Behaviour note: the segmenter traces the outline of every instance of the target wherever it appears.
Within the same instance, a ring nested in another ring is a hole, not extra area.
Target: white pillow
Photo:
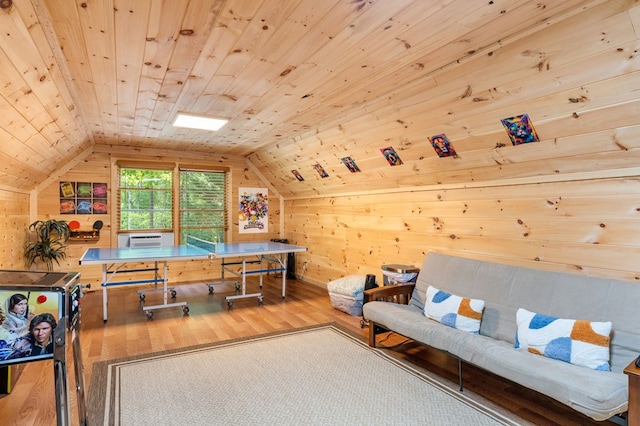
[[[445,292],[431,286],[428,286],[426,293],[426,301],[424,309],[425,316],[446,325],[457,329],[478,335],[485,302],[483,300],[475,299],[465,298]]]
[[[516,314],[517,329],[515,347],[536,354],[597,370],[610,371],[610,350],[609,346],[612,322],[592,322],[585,320],[564,319],[535,313],[519,308]]]

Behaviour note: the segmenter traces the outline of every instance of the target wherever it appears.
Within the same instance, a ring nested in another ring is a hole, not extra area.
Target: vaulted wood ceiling
[[[557,148],[559,139],[637,124],[639,6],[636,1],[608,0],[525,1],[521,0],[132,0],[4,0],[0,19],[0,188],[29,191],[70,162],[102,144],[245,156],[281,195],[292,197],[394,187],[508,178],[509,172],[478,177],[478,167],[499,167],[533,160],[531,177],[544,161],[562,156],[600,154],[593,149],[574,152],[568,146]],[[500,118],[529,113],[543,142],[515,151],[501,125]],[[171,124],[178,111],[226,117],[231,121],[217,133],[173,128]],[[426,137],[445,132],[458,152],[459,158],[438,158]],[[404,169],[390,167],[379,150],[392,145],[404,160]],[[607,110],[612,123],[595,127],[588,113]],[[350,155],[363,172],[352,175],[340,160]],[[319,163],[330,175],[323,180],[312,167]],[[619,148],[594,141],[604,152]],[[305,177],[301,182],[290,171],[296,169]]]

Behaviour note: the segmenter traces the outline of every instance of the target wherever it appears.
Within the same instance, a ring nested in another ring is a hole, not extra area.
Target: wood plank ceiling
[[[557,157],[559,153],[542,144],[526,150],[498,150],[511,145],[499,119],[527,112],[532,118],[543,141],[576,134],[562,130],[570,118],[593,110],[636,107],[638,84],[636,52],[640,19],[636,1],[574,0],[555,1],[503,0],[170,0],[4,0],[0,18],[0,188],[28,191],[96,145],[125,145],[133,147],[244,156],[270,181],[276,191],[289,198],[369,189],[437,183],[446,180],[502,179],[506,176],[471,176],[462,171],[487,165]],[[230,122],[217,133],[173,128],[171,123],[178,111],[230,118]],[[460,158],[438,159],[426,137],[444,132],[453,142]],[[408,167],[394,175],[379,151],[393,145]],[[340,159],[351,155],[363,172],[352,181]],[[331,177],[322,180],[312,167],[318,162]],[[301,182],[290,171],[296,169],[305,177]]]

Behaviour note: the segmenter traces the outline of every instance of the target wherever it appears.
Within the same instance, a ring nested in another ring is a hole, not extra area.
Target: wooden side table
[[[640,368],[635,366],[635,359],[624,369],[624,373],[628,375],[629,387],[629,399],[627,423],[629,426],[633,425],[640,424]]]

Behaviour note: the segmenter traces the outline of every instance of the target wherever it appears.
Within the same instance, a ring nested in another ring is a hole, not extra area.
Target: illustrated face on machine
[[[42,322],[34,327],[32,331],[33,338],[36,342],[42,346],[45,346],[50,341],[53,330],[53,328],[51,324],[47,322]]]
[[[29,286],[31,278],[35,282],[45,274],[37,272],[22,271],[12,274],[0,274],[0,307],[5,317],[0,323],[0,366],[32,361],[49,359],[53,358],[52,347],[47,348],[52,341],[54,330],[63,315],[63,301],[64,293],[44,287]],[[9,286],[3,283],[13,281],[19,284]]]
[[[18,315],[25,315],[28,305],[27,299],[25,298],[14,304],[12,309],[10,310],[13,312]]]

